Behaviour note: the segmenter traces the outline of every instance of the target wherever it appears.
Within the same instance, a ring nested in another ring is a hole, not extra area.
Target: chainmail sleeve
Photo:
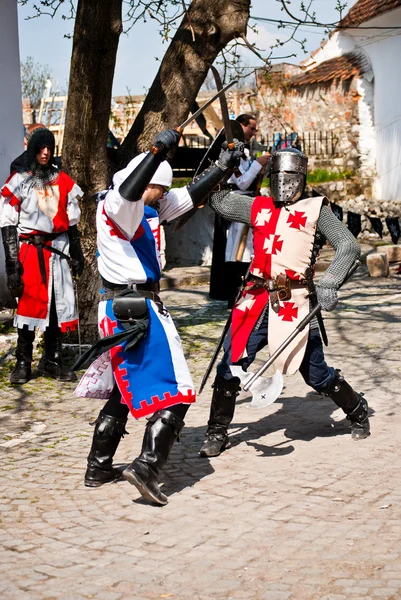
[[[221,217],[229,221],[240,222],[251,226],[251,215],[252,205],[254,198],[225,190],[212,193],[209,198],[209,204]]]
[[[355,238],[345,226],[333,213],[327,205],[323,205],[319,217],[317,225],[317,232],[323,236],[332,246],[335,251],[334,259],[319,282],[319,286],[327,288],[332,288],[339,289],[343,283],[351,267],[360,257],[360,248]]]

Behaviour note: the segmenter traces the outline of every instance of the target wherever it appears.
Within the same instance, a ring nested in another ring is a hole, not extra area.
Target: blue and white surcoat
[[[127,404],[134,417],[139,418],[180,403],[191,403],[195,401],[195,391],[176,328],[169,314],[160,313],[154,301],[147,299],[149,311],[149,328],[145,337],[133,350],[124,351],[125,343],[114,347],[97,358],[88,369],[77,386],[76,394],[80,396],[106,399],[110,396],[115,384],[119,387],[123,402]],[[143,199],[133,203],[121,197],[117,189],[110,190],[97,206],[97,218],[98,268],[102,278],[114,284],[127,285],[159,282],[161,274],[160,245],[160,222],[169,222],[192,208],[193,203],[185,187],[168,192],[160,201],[158,211],[144,204]],[[111,299],[99,302],[98,316],[99,334],[104,337],[124,330],[113,312]]]

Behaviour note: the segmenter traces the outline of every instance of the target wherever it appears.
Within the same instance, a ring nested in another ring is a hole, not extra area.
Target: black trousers
[[[58,326],[58,322],[56,309],[54,291],[52,295],[48,326],[44,333],[44,338],[45,356],[49,358],[54,358],[55,353],[58,351],[58,344],[60,336],[60,330]],[[35,336],[35,331],[30,329],[25,324],[22,328],[18,328],[18,340],[16,354],[17,360],[23,360],[27,362],[32,362],[32,356],[33,344]]]
[[[299,370],[304,379],[305,383],[317,391],[323,393],[329,387],[335,376],[335,369],[326,364],[320,333],[318,329],[310,329],[309,336],[304,356]],[[247,343],[247,357],[242,359],[235,364],[240,366],[246,371],[256,358],[257,353],[265,347],[268,343],[268,312],[266,312],[263,319],[258,328],[255,327],[251,333]],[[224,379],[229,380],[233,378],[230,367],[233,364],[231,358],[231,328],[224,342],[224,353],[222,359],[217,367],[217,374]]]

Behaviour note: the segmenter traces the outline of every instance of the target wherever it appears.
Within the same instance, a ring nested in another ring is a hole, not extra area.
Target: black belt
[[[102,287],[105,289],[105,292],[100,294],[99,298],[101,301],[112,299],[126,289],[136,289],[140,296],[150,299],[155,302],[158,307],[158,311],[162,314],[168,314],[158,293],[152,289],[157,287],[157,291],[159,291],[159,282],[149,282],[142,284],[115,284],[106,280],[101,276]]]
[[[32,235],[28,237],[20,237],[20,241],[24,243],[29,243],[37,248],[38,256],[39,268],[44,285],[46,286],[47,282],[45,265],[43,251],[44,248],[50,252],[59,256],[65,259],[69,262],[71,257],[57,249],[47,245],[45,242],[52,241],[61,235],[67,232],[61,232],[59,233],[37,234]]]

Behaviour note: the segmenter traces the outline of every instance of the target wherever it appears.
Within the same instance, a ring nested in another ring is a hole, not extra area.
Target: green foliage
[[[14,330],[13,321],[11,320],[7,320],[9,321],[1,322],[0,323],[0,333],[1,335],[5,335],[13,331]]]
[[[182,177],[180,178],[174,178],[172,184],[171,188],[178,188],[182,187],[186,185],[191,181],[192,181],[192,178],[188,178]]]
[[[313,184],[314,183],[319,183],[350,179],[354,174],[352,171],[330,171],[323,169],[318,169],[309,172],[307,176],[307,183]],[[177,188],[182,187],[188,184],[191,180],[191,178],[174,178],[171,188]],[[265,178],[262,183],[262,187],[270,187],[270,178]]]
[[[323,169],[318,169],[309,172],[307,176],[307,183],[319,183],[349,179],[353,176],[353,172],[348,170],[339,172],[335,171],[330,171]]]
[[[308,172],[307,179],[307,183],[311,184],[315,183],[319,183],[335,181],[342,180],[347,180],[353,177],[354,173],[348,170],[339,172],[335,171],[330,171],[323,169],[316,169],[316,170]],[[270,178],[265,178],[262,183],[262,187],[270,187]]]

